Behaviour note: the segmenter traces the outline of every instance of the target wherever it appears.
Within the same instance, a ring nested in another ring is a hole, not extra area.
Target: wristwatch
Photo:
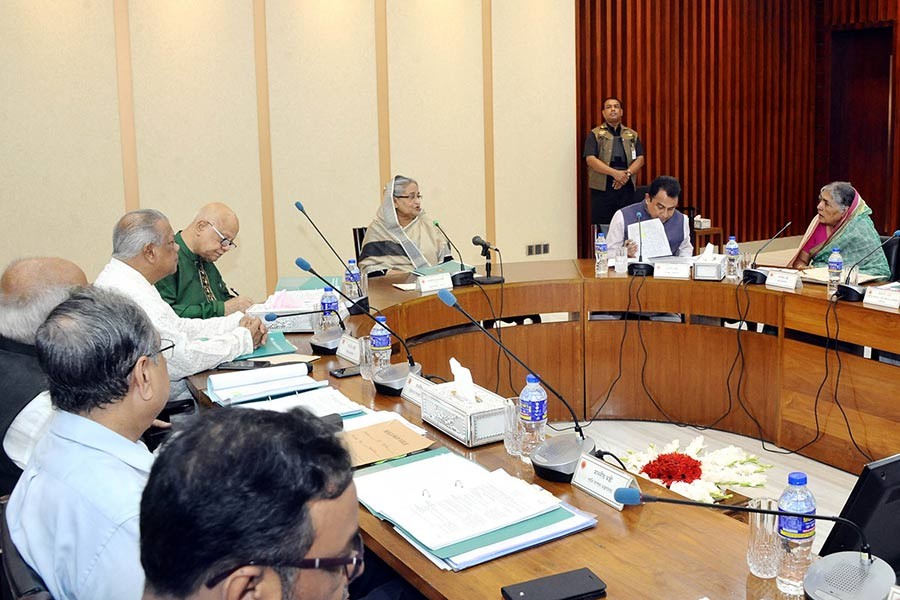
[[[633,175],[631,171],[630,170],[626,170],[626,176],[627,174],[628,178],[632,178]]]

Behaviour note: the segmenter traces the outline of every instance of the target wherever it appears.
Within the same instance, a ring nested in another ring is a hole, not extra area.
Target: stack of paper
[[[295,364],[211,375],[207,381],[207,394],[212,401],[222,406],[229,406],[245,402],[276,397],[316,388],[328,386],[328,381],[317,381],[308,376],[307,364]]]
[[[360,502],[378,517],[390,521],[405,538],[442,569],[459,570],[593,526],[597,523],[592,516],[564,504],[547,491],[511,476],[502,470],[490,472],[478,465],[442,448],[358,471],[354,478]]]
[[[278,412],[286,412],[297,407],[305,408],[318,417],[331,414],[339,414],[342,418],[363,414],[364,407],[352,401],[338,390],[331,387],[322,387],[298,393],[239,405],[243,408],[267,410],[272,410]]]

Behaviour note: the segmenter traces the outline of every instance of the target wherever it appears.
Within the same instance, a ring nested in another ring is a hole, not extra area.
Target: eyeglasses
[[[213,230],[217,234],[221,241],[220,242],[222,248],[230,250],[236,248],[237,244],[232,240],[226,237],[211,223],[209,223]]]
[[[406,199],[421,199],[423,194],[419,193],[415,193],[417,194],[399,195],[394,195],[395,198]]]
[[[171,359],[174,353],[175,342],[167,339],[161,339],[160,341],[161,345],[160,349],[156,351],[150,353],[146,355],[149,358],[153,358],[160,354],[167,360]]]
[[[364,546],[361,534],[357,533],[353,542],[353,548],[350,555],[344,557],[310,558],[302,559],[295,562],[286,562],[270,563],[263,561],[250,560],[227,570],[207,580],[205,584],[207,588],[212,589],[241,567],[252,565],[274,567],[288,567],[300,569],[315,569],[335,571],[343,568],[347,578],[347,582],[350,583],[362,574],[364,566]]]

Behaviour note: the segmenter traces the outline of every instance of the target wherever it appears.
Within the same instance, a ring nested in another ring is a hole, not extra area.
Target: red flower
[[[648,463],[640,470],[651,478],[661,480],[668,488],[674,482],[679,481],[690,483],[700,478],[702,473],[702,466],[699,461],[685,454],[679,453],[660,454],[656,459]]]

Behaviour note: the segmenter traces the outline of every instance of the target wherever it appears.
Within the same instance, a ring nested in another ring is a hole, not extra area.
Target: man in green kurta
[[[236,247],[234,240],[239,230],[239,223],[236,214],[223,203],[211,203],[201,208],[194,220],[183,230],[176,233],[175,240],[179,247],[177,272],[156,283],[156,287],[163,299],[170,304],[177,315],[184,318],[204,318],[219,317],[245,310],[254,303],[251,299],[239,295],[226,285],[214,263],[227,252]]]

